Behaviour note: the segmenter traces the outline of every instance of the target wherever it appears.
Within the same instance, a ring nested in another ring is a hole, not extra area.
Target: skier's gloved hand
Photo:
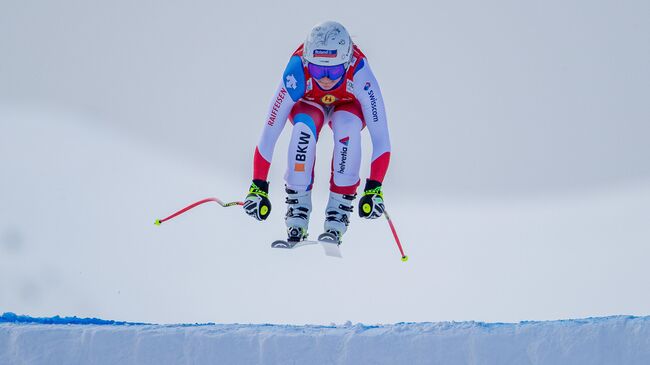
[[[367,179],[363,195],[359,202],[359,216],[368,219],[375,219],[381,217],[384,212],[384,205],[383,194],[381,190],[381,183],[374,180]]]
[[[259,180],[253,180],[249,190],[249,192],[245,199],[243,207],[246,213],[252,217],[260,221],[267,219],[271,211],[271,204],[268,198],[268,192],[269,184],[267,181]]]

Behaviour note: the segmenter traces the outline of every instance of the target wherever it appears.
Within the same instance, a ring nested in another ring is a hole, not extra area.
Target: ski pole
[[[160,224],[177,216],[186,212],[187,211],[207,202],[215,202],[224,207],[228,207],[238,205],[242,205],[245,203],[238,201],[226,203],[222,202],[219,198],[210,197],[212,198],[207,198],[196,202],[176,212],[165,218],[161,219],[157,219],[154,224],[159,226]]]
[[[391,219],[386,210],[384,210],[384,214],[388,222],[395,240],[398,247],[400,251],[402,258],[401,258],[404,263],[408,260],[408,256],[405,255],[394,225]]]

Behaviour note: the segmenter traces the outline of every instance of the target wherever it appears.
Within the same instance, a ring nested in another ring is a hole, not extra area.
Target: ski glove
[[[246,213],[257,220],[262,221],[267,219],[271,211],[271,204],[268,198],[268,190],[269,184],[267,181],[259,180],[253,180],[249,190],[249,192],[245,199],[243,207]]]
[[[375,219],[381,217],[385,209],[384,205],[383,194],[381,190],[381,183],[373,180],[367,179],[363,195],[359,202],[359,216],[368,219]]]

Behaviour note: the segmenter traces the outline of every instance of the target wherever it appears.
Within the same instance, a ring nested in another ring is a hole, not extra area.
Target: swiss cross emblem
[[[293,74],[286,76],[286,86],[287,88],[296,89],[297,87],[297,81],[294,75]]]

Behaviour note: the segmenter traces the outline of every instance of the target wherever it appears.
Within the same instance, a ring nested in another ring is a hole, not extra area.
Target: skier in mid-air
[[[384,212],[382,185],[389,163],[391,148],[383,99],[378,84],[365,56],[353,42],[347,30],[338,22],[328,21],[314,27],[305,41],[293,54],[284,72],[282,80],[272,100],[261,137],[254,153],[253,170],[253,181],[244,204],[245,213],[259,220],[265,220],[272,210],[268,195],[269,184],[267,178],[275,146],[288,118],[293,126],[288,155],[288,166],[285,174],[287,199],[286,222],[289,242],[298,242],[306,239],[310,214],[312,210],[311,193],[313,184],[316,143],[323,125],[328,123],[334,134],[334,146],[330,184],[330,192],[323,232],[318,239],[340,243],[349,223],[349,218],[360,181],[359,174],[361,158],[361,132],[364,127],[368,128],[373,146],[370,174],[359,202],[359,216],[369,219],[379,218]]]

